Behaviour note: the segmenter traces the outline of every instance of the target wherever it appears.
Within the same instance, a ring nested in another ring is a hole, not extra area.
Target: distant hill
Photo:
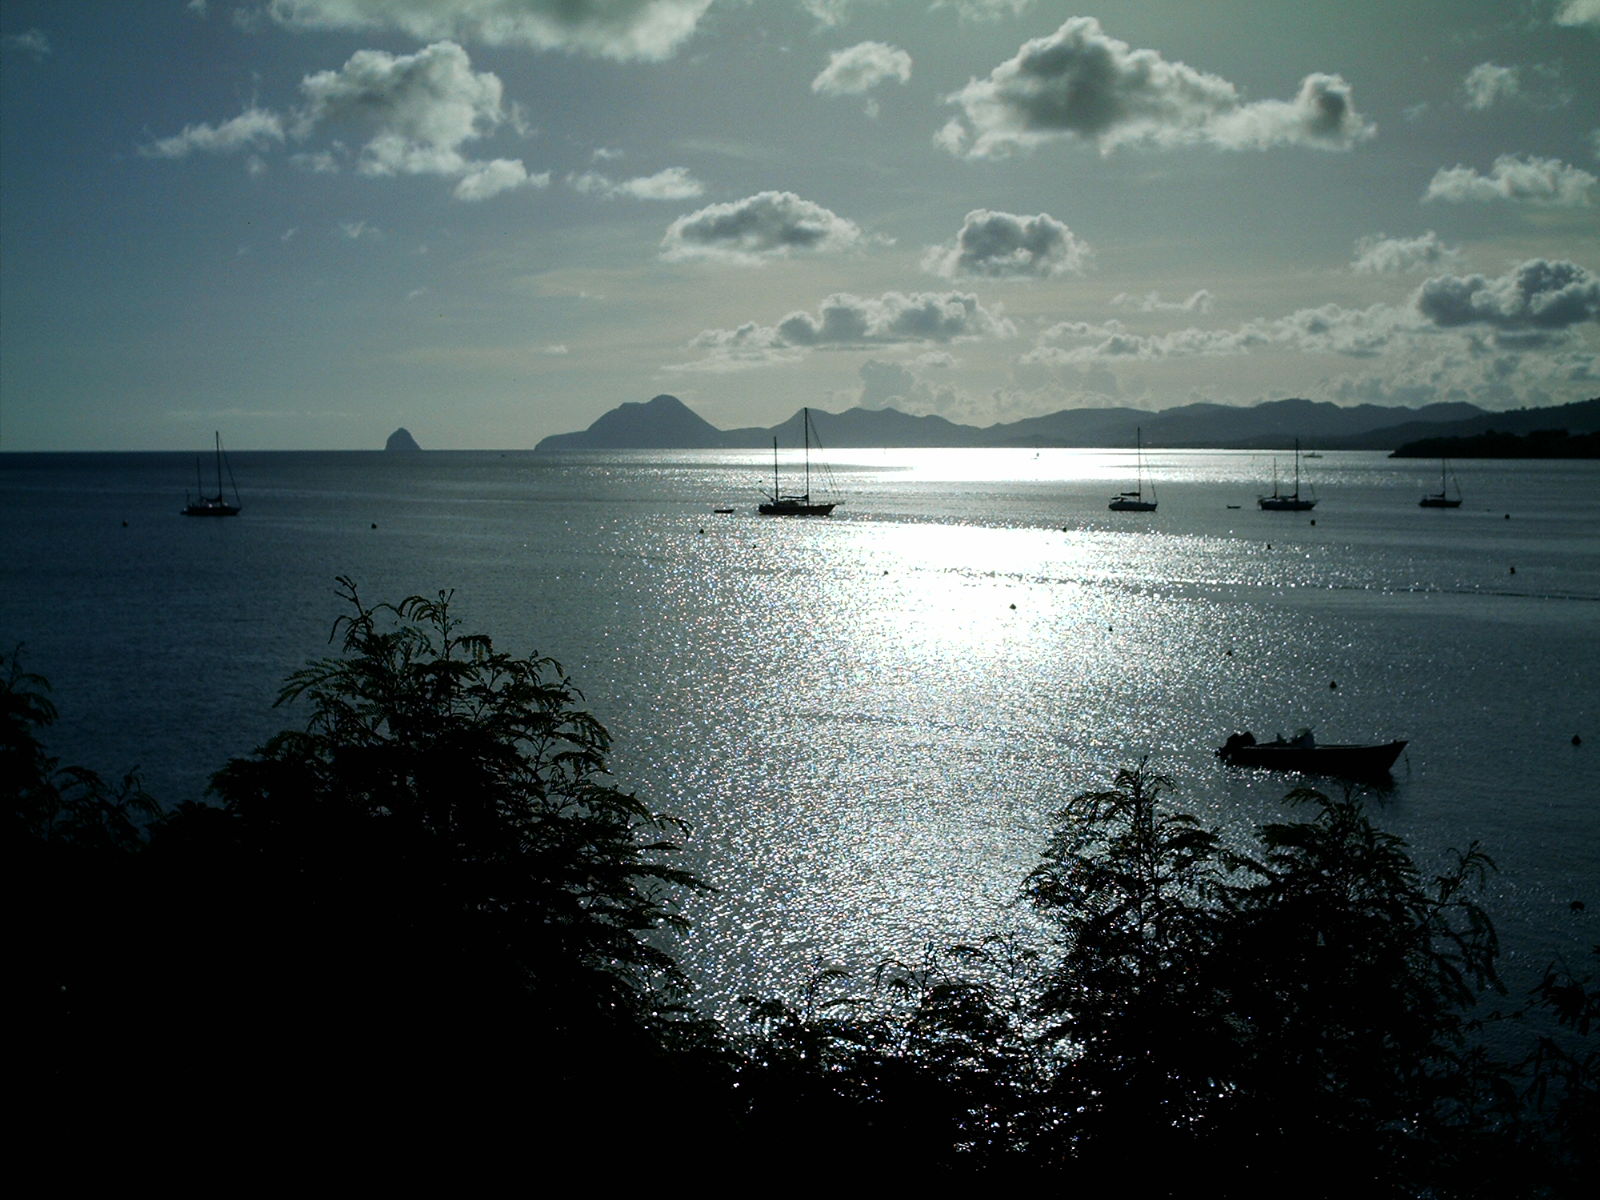
[[[1595,457],[1594,446],[1600,439],[1600,397],[1562,406],[1486,414],[1450,426],[1425,430],[1399,427],[1395,431],[1407,436],[1390,457]]]
[[[1553,407],[1492,413],[1467,403],[1442,403],[1413,408],[1366,405],[1347,407],[1295,397],[1246,407],[1205,403],[1184,405],[1157,412],[1125,408],[1069,409],[1039,417],[982,428],[958,424],[938,416],[913,416],[894,409],[854,408],[838,414],[812,410],[812,426],[821,445],[832,448],[926,447],[1098,447],[1132,445],[1137,432],[1146,447],[1189,448],[1287,449],[1298,439],[1303,449],[1392,449],[1420,437],[1468,436],[1489,431],[1530,432],[1537,428],[1566,429],[1575,434],[1600,430],[1600,399]],[[746,449],[800,445],[800,412],[777,426],[718,430],[670,395],[659,395],[646,403],[626,403],[601,416],[585,431],[546,437],[535,447],[540,450],[617,449]]]
[[[677,397],[661,393],[645,403],[626,403],[602,415],[583,432],[555,435],[542,439],[535,447],[539,450],[586,449],[716,449],[729,447],[728,436],[688,409]]]
[[[420,446],[406,428],[400,427],[391,434],[386,441],[385,450],[391,452],[416,452],[421,450]]]

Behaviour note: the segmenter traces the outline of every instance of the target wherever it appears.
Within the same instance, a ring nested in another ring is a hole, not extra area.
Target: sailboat
[[[1446,482],[1447,466],[1446,460],[1441,459],[1441,486],[1439,492],[1424,495],[1419,502],[1419,507],[1432,508],[1452,508],[1461,507],[1462,501],[1459,492],[1459,484],[1456,485],[1456,494],[1453,498],[1448,495]]]
[[[224,499],[222,481],[224,458],[220,443],[220,433],[215,431],[216,495],[206,495],[202,484],[200,462],[196,461],[196,497],[191,501],[186,495],[186,504],[180,515],[195,516],[235,516],[241,511],[236,484],[233,486],[234,502],[230,504]],[[228,473],[231,484],[233,479],[230,465]]]
[[[758,505],[758,512],[762,515],[777,516],[826,516],[831,514],[838,502],[813,502],[810,493],[809,447],[813,438],[808,408],[803,408],[802,415],[804,445],[804,490],[797,494],[783,494],[780,490],[778,466],[778,445],[776,436],[773,441],[774,462],[772,491],[768,500]]]
[[[1136,485],[1134,490],[1120,493],[1112,499],[1108,507],[1110,511],[1131,511],[1144,512],[1155,511],[1157,507],[1153,484],[1151,499],[1145,500],[1142,494],[1142,428],[1136,428]]]
[[[1295,474],[1294,491],[1285,495],[1279,491],[1275,468],[1274,475],[1274,488],[1271,496],[1258,496],[1258,505],[1260,509],[1268,511],[1307,511],[1313,508],[1316,503],[1315,498],[1304,498],[1300,497],[1299,467],[1300,451],[1298,438],[1295,438]]]

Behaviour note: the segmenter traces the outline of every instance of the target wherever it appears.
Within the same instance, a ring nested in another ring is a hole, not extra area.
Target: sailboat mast
[[[803,407],[804,470],[804,495],[809,501],[809,442],[810,434],[809,411],[808,407]]]
[[[220,501],[223,494],[223,490],[221,486],[221,469],[222,465],[220,447],[220,431],[214,431],[215,455],[215,463],[217,482],[217,496]]]
[[[1294,446],[1295,456],[1295,470],[1294,497],[1298,500],[1300,478],[1299,473],[1299,441],[1296,437]]]
[[[774,463],[773,474],[774,472],[773,501],[777,501],[779,494],[778,453],[778,441],[775,435],[773,441]]]

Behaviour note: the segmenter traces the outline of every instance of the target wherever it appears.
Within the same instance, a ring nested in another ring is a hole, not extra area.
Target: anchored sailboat
[[[809,455],[812,436],[809,408],[803,408],[802,415],[804,446],[804,486],[802,492],[786,494],[780,492],[777,438],[773,440],[774,459],[772,491],[768,500],[758,505],[758,512],[762,515],[781,516],[826,516],[831,514],[838,502],[814,502],[811,497]]]
[[[1459,484],[1456,485],[1456,494],[1453,498],[1448,494],[1446,481],[1447,467],[1447,460],[1441,459],[1441,484],[1439,492],[1424,495],[1419,502],[1419,507],[1432,508],[1453,508],[1460,507],[1462,503],[1459,491]]]
[[[1153,484],[1151,490],[1151,497],[1147,500],[1143,497],[1142,478],[1142,427],[1136,427],[1136,485],[1134,490],[1120,493],[1112,499],[1108,507],[1110,511],[1132,511],[1147,512],[1156,510],[1157,504]]]
[[[234,498],[231,504],[224,499],[222,480],[224,458],[220,443],[220,433],[215,431],[216,491],[214,495],[207,495],[203,489],[199,459],[196,463],[196,497],[191,501],[186,495],[186,504],[180,515],[197,516],[235,516],[241,511],[236,484],[233,480],[230,464],[228,469],[229,481],[233,486]]]
[[[1300,493],[1299,468],[1300,450],[1298,437],[1295,441],[1295,457],[1294,490],[1289,494],[1280,493],[1275,469],[1274,476],[1274,488],[1271,496],[1258,496],[1258,505],[1260,509],[1268,511],[1306,511],[1312,509],[1316,503],[1315,498],[1301,498]]]

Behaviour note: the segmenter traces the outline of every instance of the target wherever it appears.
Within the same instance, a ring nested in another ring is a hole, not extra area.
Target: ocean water
[[[827,456],[845,504],[828,520],[762,519],[753,513],[771,461],[759,453],[233,453],[245,512],[230,521],[178,517],[192,455],[0,455],[0,639],[53,684],[62,719],[48,737],[53,754],[113,776],[136,766],[149,790],[168,803],[202,796],[210,773],[304,714],[271,707],[286,674],[329,648],[336,576],[352,576],[369,602],[451,589],[465,629],[490,633],[499,648],[559,658],[614,736],[613,775],[659,808],[691,822],[683,859],[719,889],[688,905],[695,928],[675,945],[710,1010],[725,1014],[741,992],[792,993],[817,964],[862,966],[1024,923],[1013,899],[1064,801],[1143,759],[1173,778],[1176,802],[1235,835],[1282,816],[1292,779],[1221,768],[1212,750],[1239,728],[1264,736],[1310,726],[1325,741],[1410,739],[1391,790],[1371,800],[1382,824],[1410,840],[1425,868],[1478,840],[1500,866],[1486,897],[1508,950],[1504,971],[1515,990],[1558,954],[1577,962],[1595,939],[1600,886],[1600,463],[1460,462],[1461,510],[1420,510],[1416,499],[1438,486],[1438,464],[1340,452],[1301,464],[1320,502],[1310,514],[1259,513],[1253,501],[1273,480],[1270,453],[1147,451],[1144,463],[1161,501],[1156,514],[1110,514],[1106,501],[1133,480],[1130,451],[867,451]]]

